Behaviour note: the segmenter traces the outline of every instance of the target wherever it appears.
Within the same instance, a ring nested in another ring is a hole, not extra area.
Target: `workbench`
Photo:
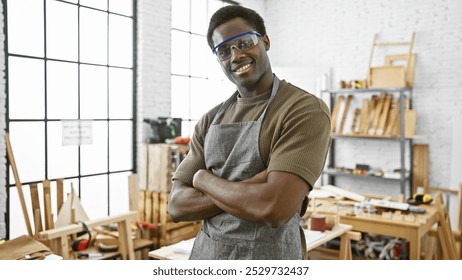
[[[422,237],[429,232],[432,227],[438,223],[438,217],[436,208],[432,205],[419,205],[427,211],[423,214],[406,214],[402,213],[402,221],[393,217],[390,211],[390,218],[380,214],[364,213],[360,215],[354,215],[350,212],[341,210],[342,205],[337,212],[338,203],[327,200],[315,200],[319,202],[316,206],[316,213],[331,214],[338,214],[340,224],[347,224],[352,226],[352,230],[362,232],[396,237],[406,239],[409,243],[409,259],[414,260],[419,260],[422,246],[421,241]],[[310,209],[308,209],[307,215],[310,215]]]
[[[311,234],[310,231],[305,230],[305,234],[307,245],[307,252],[333,239],[339,237],[342,239],[341,244],[342,242],[339,258],[342,259],[351,259],[351,254],[350,239],[357,238],[349,231],[352,229],[352,225],[341,224],[337,224],[331,229],[318,234]],[[189,260],[189,253],[187,252],[187,248],[191,248],[194,241],[194,238],[183,241],[157,249],[149,252],[149,257],[160,260]]]

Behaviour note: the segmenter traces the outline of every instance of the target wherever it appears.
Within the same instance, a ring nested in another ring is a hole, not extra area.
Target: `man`
[[[237,91],[226,101],[206,113],[197,124],[190,145],[190,151],[173,176],[174,181],[169,202],[169,213],[174,221],[186,221],[203,220],[203,225],[196,238],[190,258],[195,259],[302,259],[304,238],[299,226],[301,205],[322,171],[330,141],[330,115],[327,107],[322,100],[278,78],[273,74],[267,53],[270,43],[263,20],[255,11],[239,6],[222,7],[211,18],[207,35],[208,43],[229,80],[236,85]]]

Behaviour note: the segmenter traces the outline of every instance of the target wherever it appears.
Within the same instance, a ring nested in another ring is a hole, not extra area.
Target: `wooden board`
[[[137,183],[138,178],[137,174],[132,174],[128,177],[129,197],[129,210],[132,211],[138,211],[138,207],[139,191]]]
[[[379,121],[377,129],[375,135],[383,135],[383,134],[385,130],[385,126],[388,116],[390,107],[392,100],[392,96],[391,94],[387,94],[387,95],[385,98],[384,106],[383,106]]]
[[[152,191],[146,191],[145,194],[145,206],[144,213],[145,219],[144,221],[148,223],[152,223]]]
[[[379,122],[380,118],[387,94],[381,94],[379,98],[378,102],[375,108],[373,115],[373,120],[371,126],[368,131],[368,134],[371,135],[375,135]]]
[[[22,190],[22,185],[20,181],[18,172],[11,144],[9,134],[8,132],[5,132],[5,139],[6,149],[8,160],[12,170],[15,181],[15,184],[17,189],[23,215],[26,225],[27,231],[29,236],[33,236],[33,234],[31,224],[27,210],[24,194]]]
[[[341,95],[339,96],[338,96],[334,105],[333,112],[332,110],[331,123],[331,133],[334,133],[335,131],[336,126],[337,118],[341,104],[343,101],[344,97],[345,96]]]
[[[31,198],[32,210],[34,214],[35,232],[35,236],[39,232],[43,230],[41,218],[41,213],[39,197],[37,185],[36,183],[32,183],[31,185],[30,183],[30,192]]]
[[[412,192],[416,194],[417,188],[419,186],[423,187],[425,192],[428,192],[428,177],[429,155],[429,144],[413,144],[412,173]]]
[[[405,110],[405,136],[413,136],[415,135],[416,123],[416,111],[412,109],[408,109],[410,110]]]
[[[379,67],[373,67],[369,69],[370,73],[370,79],[369,88],[382,88],[393,87],[391,88],[398,87],[406,87],[406,82],[405,67],[401,66],[383,66]]]
[[[138,221],[145,221],[145,210],[144,212],[145,206],[145,190],[140,190],[138,200]]]
[[[43,203],[45,211],[44,213],[45,221],[45,227],[46,229],[50,229],[54,228],[53,224],[53,220],[52,215],[53,217],[52,211],[51,196],[50,181],[46,180],[45,180],[41,183],[43,183],[43,197],[44,199]]]
[[[358,132],[357,126],[359,117],[361,113],[361,109],[357,108],[354,110],[354,114],[351,126],[350,133],[351,134],[357,134]]]
[[[399,127],[399,102],[396,100],[395,99],[392,103],[390,111],[388,120],[386,125],[386,129],[384,133],[385,136],[398,136],[394,134],[395,128],[398,124]]]
[[[367,122],[366,126],[362,134],[368,134],[369,129],[371,128],[374,117],[375,110],[377,106],[378,100],[378,99],[377,95],[373,95],[369,103],[369,110]]]
[[[365,131],[368,125],[370,113],[370,108],[369,110],[370,105],[370,101],[367,99],[363,99],[363,105],[362,103],[361,113],[359,130],[359,134],[365,134]]]
[[[344,125],[348,114],[350,104],[352,99],[353,99],[353,95],[348,95],[347,99],[346,100],[342,115],[341,122],[340,120],[340,125],[336,131],[337,134],[343,134]]]
[[[61,208],[63,204],[64,200],[63,180],[64,181],[65,180],[61,179],[57,179],[56,181],[57,191],[57,207],[58,213]]]
[[[76,194],[72,185],[71,187],[71,191],[68,195],[66,200],[58,213],[57,218],[55,223],[55,227],[60,227],[72,224],[78,221],[86,221],[90,220],[88,216],[82,206],[80,202],[79,198]]]
[[[180,161],[178,158],[180,158],[189,151],[189,145],[163,144],[149,144],[148,147],[148,190],[169,193],[172,187],[172,177],[175,170]]]
[[[408,54],[398,54],[396,55],[386,55],[385,58],[385,66],[392,66],[395,62],[402,61],[406,63],[406,67],[409,67],[406,71],[406,83],[408,87],[412,88],[413,86],[413,81],[415,69],[416,58],[416,54],[411,54],[410,58],[408,63],[407,63],[409,56]]]

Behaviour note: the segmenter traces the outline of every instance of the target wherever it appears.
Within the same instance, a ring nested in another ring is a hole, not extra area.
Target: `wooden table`
[[[350,235],[348,235],[349,231],[352,229],[352,225],[341,224],[337,224],[332,230],[328,230],[322,233],[313,235],[309,231],[305,231],[305,235],[307,243],[307,252],[335,238],[339,237],[343,238],[342,239],[343,252],[342,249],[339,256],[340,259],[351,259],[351,247],[348,246],[350,241]],[[189,259],[189,254],[182,250],[177,249],[179,248],[178,243],[166,246],[160,248],[149,252],[149,257],[156,259],[163,260],[185,260]],[[181,242],[191,245],[194,241],[194,238]]]
[[[403,220],[398,220],[391,218],[393,217],[386,218],[382,215],[372,214],[352,215],[339,209],[338,213],[339,217],[340,223],[345,224],[352,225],[354,231],[370,233],[396,237],[406,239],[409,243],[410,247],[409,258],[412,260],[419,260],[421,252],[421,239],[432,227],[438,223],[438,215],[435,207],[431,205],[422,205],[418,207],[426,208],[426,213],[422,214],[410,214],[414,216],[414,221],[411,219],[406,219],[406,215],[402,215]],[[317,200],[318,204],[316,208],[316,213],[337,214],[337,203],[325,200]]]

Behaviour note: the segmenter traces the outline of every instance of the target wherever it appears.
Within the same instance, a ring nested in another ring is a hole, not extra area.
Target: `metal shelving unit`
[[[331,107],[331,114],[337,95],[350,94],[358,95],[359,94],[366,94],[386,92],[389,93],[399,93],[399,99],[400,129],[400,135],[391,137],[382,136],[364,135],[332,134],[332,141],[329,154],[329,165],[323,174],[328,176],[328,183],[334,185],[335,185],[335,178],[339,176],[349,176],[354,178],[388,180],[399,181],[401,194],[406,195],[405,186],[406,188],[406,182],[409,181],[409,187],[412,188],[412,164],[411,160],[413,156],[412,151],[413,140],[417,138],[421,138],[424,136],[419,136],[405,137],[405,122],[404,118],[405,108],[405,98],[407,94],[410,101],[410,110],[412,107],[412,88],[376,88],[372,89],[349,89],[329,90],[321,91],[321,94],[329,94]],[[400,179],[389,178],[385,178],[377,176],[363,176],[343,173],[334,171],[335,167],[335,142],[339,140],[344,140],[349,139],[353,140],[358,139],[369,139],[385,141],[398,141],[400,146]],[[409,160],[410,166],[409,174],[406,174],[405,165],[405,161],[406,143],[408,143],[410,153]]]

